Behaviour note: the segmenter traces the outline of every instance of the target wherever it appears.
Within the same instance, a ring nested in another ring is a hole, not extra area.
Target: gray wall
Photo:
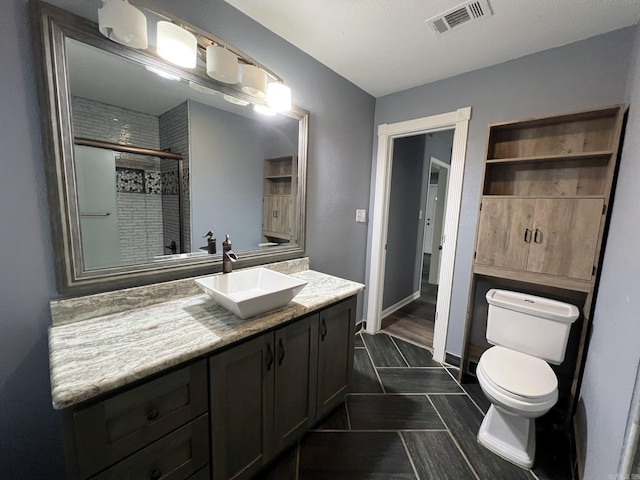
[[[421,208],[420,200],[425,144],[425,134],[397,139],[394,143],[387,240],[383,301],[383,310],[410,296],[419,289],[415,281],[415,252],[418,247],[417,242],[417,234],[419,226],[418,212]]]
[[[616,190],[593,324],[592,332],[581,392],[578,423],[580,428],[578,439],[586,456],[585,479],[610,478],[616,474],[640,356],[640,257],[637,246],[640,235],[640,198],[638,187],[640,180],[640,49],[640,28],[632,31],[636,36],[635,48],[625,45],[625,50],[632,53],[633,64],[626,97],[630,107]]]
[[[375,125],[397,122],[452,111],[465,106],[472,106],[472,116],[470,121],[457,248],[455,261],[451,311],[446,350],[457,356],[461,351],[473,252],[473,248],[479,201],[480,187],[486,140],[487,124],[522,118],[547,115],[624,102],[634,30],[628,28],[572,44],[532,55],[491,67],[379,98],[376,103]],[[374,145],[372,166],[374,173],[378,145]]]
[[[60,414],[52,409],[48,367],[47,328],[51,325],[48,302],[57,296],[54,278],[52,253],[34,69],[26,0],[4,0],[0,17],[0,110],[2,117],[0,132],[3,171],[0,177],[0,243],[5,250],[0,257],[0,468],[3,478],[64,478]],[[311,111],[307,218],[308,248],[312,268],[358,281],[364,281],[366,226],[355,222],[354,210],[368,204],[374,105],[373,98],[220,0],[192,0],[177,3],[165,0],[154,3],[234,44],[281,75],[293,89],[293,102]],[[97,20],[98,3],[79,0],[51,0],[55,4]]]

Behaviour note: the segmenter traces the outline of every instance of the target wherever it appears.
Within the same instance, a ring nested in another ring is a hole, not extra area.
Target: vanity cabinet
[[[264,163],[263,198],[263,219],[262,226],[263,236],[266,241],[272,241],[278,243],[285,243],[291,240],[293,234],[292,230],[293,208],[297,187],[298,167],[297,156],[282,157],[265,159]]]
[[[323,415],[342,401],[348,389],[351,376],[355,322],[355,297],[263,335],[211,357],[210,363],[212,462],[214,480],[250,478],[267,462],[282,450],[293,443]]]
[[[106,469],[98,478],[124,478],[122,472],[131,472],[134,464],[141,477],[185,479],[208,464],[208,429],[202,425],[208,425],[207,364],[202,360],[85,407],[69,411],[64,416],[67,444],[73,447],[67,461],[71,478],[88,478]]]
[[[572,415],[578,390],[596,284],[601,262],[612,191],[616,172],[626,109],[623,104],[574,113],[489,125],[470,291],[460,374],[461,381],[470,372],[487,346],[478,336],[485,331],[486,304],[482,295],[476,295],[476,286],[481,282],[483,289],[494,287],[514,290],[570,302],[581,308],[581,317],[574,323],[565,361],[558,372],[561,400],[568,420]],[[471,334],[473,319],[478,323],[475,329],[475,344]]]

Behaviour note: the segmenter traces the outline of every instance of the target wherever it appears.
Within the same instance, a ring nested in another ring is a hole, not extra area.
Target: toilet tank
[[[485,295],[489,305],[488,313],[486,337],[489,343],[502,346],[537,357],[554,364],[560,364],[564,358],[571,325],[579,316],[579,311],[576,306],[558,301],[521,293],[503,290],[492,289]]]

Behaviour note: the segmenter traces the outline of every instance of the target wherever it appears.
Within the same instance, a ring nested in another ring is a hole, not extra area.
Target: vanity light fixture
[[[219,92],[213,89],[192,81],[189,81],[189,86],[193,89],[201,93],[207,94],[210,95],[217,95],[221,92]]]
[[[263,70],[256,66],[251,64],[242,64],[242,91],[252,96],[261,99],[266,99],[267,81],[267,75]]]
[[[270,107],[258,104],[254,104],[254,111],[255,111],[261,114],[269,116],[275,116],[277,112],[271,108]]]
[[[291,110],[291,89],[283,83],[277,82],[272,82],[268,84],[267,91],[267,104],[269,108],[277,112],[286,112]]]
[[[241,106],[245,106],[249,105],[250,102],[238,98],[231,95],[225,94],[224,93],[223,98],[223,99],[233,104]]]
[[[181,27],[171,22],[165,21],[159,21],[157,24],[157,52],[159,56],[172,63],[185,68],[195,68],[197,59],[197,40],[194,35]]]
[[[206,67],[207,75],[214,79],[227,84],[235,84],[239,82],[238,61],[238,57],[231,51],[220,45],[211,45],[206,48]]]
[[[145,49],[148,47],[147,30],[147,22],[146,17],[142,11],[132,5],[126,0],[103,0],[103,5],[98,10],[98,15],[99,31],[105,36],[111,40],[129,47],[139,49]]]
[[[155,74],[165,79],[166,79],[174,81],[178,81],[182,78],[178,76],[170,73],[169,73],[157,68],[149,66],[145,66],[146,70]]]

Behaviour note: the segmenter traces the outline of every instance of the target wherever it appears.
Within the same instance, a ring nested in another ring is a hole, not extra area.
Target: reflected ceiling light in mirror
[[[147,21],[145,15],[137,8],[131,5],[125,0],[103,0],[103,5],[98,10],[98,15],[99,31],[105,36],[115,42],[137,49],[146,49],[148,46],[147,31]]]
[[[243,106],[249,105],[249,102],[227,94],[223,94],[223,99],[233,104]]]
[[[239,82],[238,67],[238,57],[231,51],[219,45],[211,45],[206,48],[206,67],[207,75],[214,79],[227,84],[235,84]]]
[[[180,81],[181,77],[169,73],[157,68],[149,66],[145,66],[146,70],[155,74],[165,79],[176,81]]]
[[[197,59],[197,40],[195,36],[186,30],[175,24],[167,21],[159,21],[157,24],[157,52],[159,56],[172,63],[185,68],[195,68]]]
[[[263,115],[272,116],[276,115],[277,112],[271,108],[267,106],[257,104],[255,105],[254,106],[254,110],[259,113]]]
[[[262,99],[266,99],[267,79],[267,74],[258,67],[248,64],[242,64],[242,91],[257,98]]]
[[[285,112],[290,111],[292,106],[291,101],[291,89],[282,83],[278,82],[272,82],[268,84],[267,91],[267,103],[268,107],[277,112]]]

